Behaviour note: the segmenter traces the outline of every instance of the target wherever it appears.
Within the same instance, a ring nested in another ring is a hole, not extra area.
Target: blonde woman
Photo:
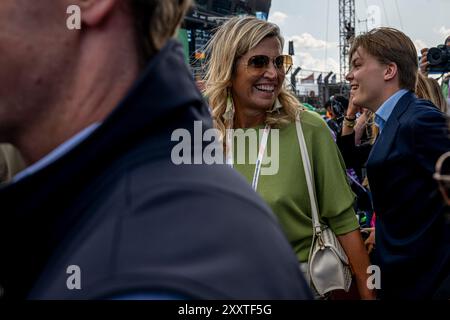
[[[418,76],[415,93],[416,93],[417,97],[427,100],[431,101],[439,110],[446,114],[448,109],[447,102],[443,95],[440,87],[438,82],[434,79],[426,76],[421,73],[418,73]]]
[[[266,175],[260,174],[264,161],[234,163],[241,155],[232,152],[234,148],[227,149],[227,158],[231,158],[235,169],[242,173],[274,211],[303,268],[307,262],[313,234],[310,203],[296,131],[295,120],[299,112],[311,162],[321,222],[330,226],[335,233],[348,256],[353,270],[360,296],[365,299],[374,298],[373,292],[367,288],[366,282],[369,260],[360,235],[358,223],[353,209],[354,197],[346,180],[344,163],[324,121],[315,113],[303,110],[297,99],[283,87],[285,76],[292,63],[291,57],[282,55],[284,41],[278,27],[274,24],[251,17],[230,19],[218,30],[209,44],[210,58],[206,78],[206,95],[209,100],[215,125],[224,139],[229,141],[231,129],[241,128],[240,133],[245,136],[250,129],[264,129],[263,137],[258,138],[259,151],[266,140],[270,142],[275,130],[279,137],[279,166],[276,174]],[[267,143],[267,150],[271,149],[271,143]],[[250,159],[250,155],[245,153],[245,159]]]

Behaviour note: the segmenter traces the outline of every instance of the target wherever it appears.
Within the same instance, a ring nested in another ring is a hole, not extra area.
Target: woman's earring
[[[276,98],[275,102],[271,110],[267,111],[270,113],[278,112],[277,113],[279,114],[280,113],[280,109],[283,108],[283,107],[279,99],[277,98]]]
[[[234,105],[232,97],[231,92],[228,88],[227,91],[227,95],[226,108],[225,112],[223,116],[224,120],[229,121],[233,120],[234,116]]]

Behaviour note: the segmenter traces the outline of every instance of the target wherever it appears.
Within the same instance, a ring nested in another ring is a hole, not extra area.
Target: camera
[[[429,72],[433,73],[441,73],[450,72],[450,47],[445,45],[439,45],[436,47],[428,49],[427,59],[429,63]]]

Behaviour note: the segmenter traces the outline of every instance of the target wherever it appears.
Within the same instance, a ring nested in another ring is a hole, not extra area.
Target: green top
[[[296,130],[295,122],[278,130],[279,138],[279,160],[278,173],[269,176],[263,169],[270,167],[275,168],[276,138],[277,133],[272,129],[269,136],[267,147],[258,184],[257,191],[269,205],[275,213],[300,262],[307,262],[313,234],[309,198]],[[301,114],[301,121],[313,171],[320,219],[322,223],[329,225],[336,235],[342,235],[360,228],[353,207],[355,197],[348,183],[345,171],[345,165],[341,155],[324,121],[316,113],[304,110]],[[246,139],[245,158],[244,164],[237,162],[237,137],[243,138],[244,134],[248,134],[250,129],[235,131],[234,161],[236,169],[251,183],[255,168],[255,159],[249,161],[248,150],[249,138]],[[252,129],[261,129],[255,149],[259,149],[259,142],[262,135],[263,125]],[[273,158],[271,163],[267,163],[269,158]]]

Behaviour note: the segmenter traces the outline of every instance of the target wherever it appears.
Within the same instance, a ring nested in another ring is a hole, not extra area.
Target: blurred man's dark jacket
[[[309,292],[300,272],[296,258],[275,219],[267,207],[238,174],[224,165],[174,165],[171,160],[172,147],[179,142],[171,142],[171,133],[178,128],[186,128],[193,132],[194,121],[202,121],[204,130],[212,126],[209,112],[185,64],[180,45],[171,40],[150,62],[146,70],[127,96],[97,130],[68,153],[38,172],[0,190],[1,217],[0,226],[0,251],[2,255],[0,266],[0,281],[5,298],[58,299],[75,299],[108,298],[134,293],[166,293],[189,298],[212,299],[293,299],[310,298]],[[67,268],[73,264],[81,269],[81,290],[68,290],[67,285]]]

